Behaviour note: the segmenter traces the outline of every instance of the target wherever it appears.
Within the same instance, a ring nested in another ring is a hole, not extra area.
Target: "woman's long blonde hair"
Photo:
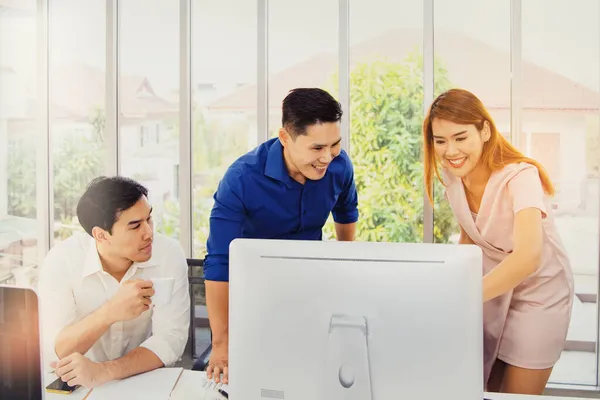
[[[430,107],[423,123],[423,134],[425,177],[426,190],[429,200],[433,203],[433,174],[442,182],[434,149],[434,141],[432,127],[432,122],[435,118],[463,125],[473,125],[480,131],[484,128],[484,124],[488,121],[490,132],[490,138],[484,145],[480,162],[492,171],[497,171],[510,164],[524,162],[535,166],[538,170],[544,191],[548,195],[554,195],[554,187],[548,175],[542,165],[535,160],[525,156],[504,138],[498,131],[490,115],[480,100],[471,92],[461,89],[451,89],[437,97]]]

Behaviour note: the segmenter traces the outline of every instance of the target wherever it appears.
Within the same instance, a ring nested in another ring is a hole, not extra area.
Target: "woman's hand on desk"
[[[209,364],[206,371],[208,379],[213,379],[213,376],[215,382],[219,383],[221,380],[221,374],[223,374],[223,378],[222,381],[224,384],[228,384],[228,345],[217,345],[213,344]]]
[[[55,370],[56,375],[71,386],[79,385],[91,389],[101,385],[111,380],[110,376],[108,376],[108,371],[103,364],[94,362],[79,353],[74,353],[56,362],[52,362],[51,365]]]

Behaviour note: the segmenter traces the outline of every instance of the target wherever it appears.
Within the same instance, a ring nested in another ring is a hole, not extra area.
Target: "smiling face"
[[[438,159],[449,172],[458,177],[463,178],[472,173],[479,164],[482,155],[484,143],[488,141],[490,137],[490,129],[489,125],[486,121],[481,132],[473,125],[463,125],[440,119],[434,118],[431,124],[435,153]]]
[[[331,161],[340,154],[341,148],[341,138],[339,122],[326,122],[307,126],[305,134],[298,134],[294,137],[284,128],[280,128],[279,137],[284,149],[284,157],[289,174],[296,181],[303,183],[307,180],[319,180],[323,178]]]

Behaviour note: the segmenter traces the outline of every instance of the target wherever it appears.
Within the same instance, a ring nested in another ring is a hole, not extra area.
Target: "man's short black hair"
[[[329,93],[324,90],[316,88],[298,88],[290,91],[283,101],[282,110],[282,125],[294,138],[300,135],[305,135],[307,126],[321,123],[336,122],[340,121],[343,114],[340,103],[333,98]]]
[[[95,179],[88,185],[87,189],[80,199],[77,206],[77,215],[80,223],[84,229],[88,234],[92,235],[92,229],[97,226],[112,234],[112,229],[119,215],[119,213],[130,208],[138,202],[143,196],[147,197],[148,191],[145,187],[133,180],[128,178],[119,176],[109,177],[102,176]]]

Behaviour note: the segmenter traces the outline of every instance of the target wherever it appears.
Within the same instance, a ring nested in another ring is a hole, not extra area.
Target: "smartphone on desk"
[[[46,391],[50,393],[63,394],[70,394],[74,391],[80,386],[78,385],[74,386],[70,386],[65,382],[63,382],[61,378],[59,378],[53,382],[46,387]]]

